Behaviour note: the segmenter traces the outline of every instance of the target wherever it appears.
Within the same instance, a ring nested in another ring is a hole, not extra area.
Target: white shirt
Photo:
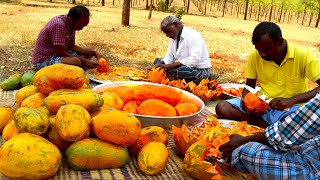
[[[168,50],[165,56],[162,60],[167,64],[173,64],[175,61],[176,58],[182,64],[189,67],[195,67],[199,69],[210,68],[212,67],[209,56],[207,47],[206,46],[204,39],[201,34],[197,31],[193,29],[186,26],[183,26],[183,28],[180,39],[178,49],[177,48],[177,40],[171,39],[170,37],[170,42],[168,48]]]

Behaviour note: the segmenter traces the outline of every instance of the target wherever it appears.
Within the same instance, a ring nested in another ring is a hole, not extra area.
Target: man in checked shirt
[[[85,68],[94,68],[98,66],[97,59],[103,58],[107,59],[102,55],[94,50],[89,48],[80,47],[75,44],[75,31],[79,31],[89,24],[90,12],[86,7],[82,6],[73,6],[69,11],[67,15],[60,15],[53,18],[43,27],[39,34],[34,48],[32,62],[38,70],[46,66],[54,64],[61,63],[73,65]],[[97,60],[93,60],[91,58],[95,56]]]
[[[299,109],[281,121],[278,121],[274,124],[266,128],[263,132],[250,136],[245,137],[238,135],[230,135],[230,141],[220,146],[219,150],[223,153],[223,157],[231,162],[231,164],[242,170],[249,172],[259,179],[304,179],[302,180],[309,179],[311,180],[320,179],[320,90],[318,94]]]

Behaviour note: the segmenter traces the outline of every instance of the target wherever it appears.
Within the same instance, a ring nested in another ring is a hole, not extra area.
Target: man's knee
[[[78,57],[66,57],[62,59],[61,62],[61,63],[66,64],[77,66],[80,66],[78,67],[82,66],[81,61]]]
[[[219,116],[217,117],[225,117],[225,114],[228,114],[228,110],[233,107],[232,106],[232,105],[226,101],[220,101],[216,106],[215,110],[217,115]]]

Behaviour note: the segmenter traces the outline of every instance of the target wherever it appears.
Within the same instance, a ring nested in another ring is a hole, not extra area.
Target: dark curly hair
[[[71,19],[76,21],[80,19],[80,17],[90,17],[90,13],[88,9],[84,6],[78,6],[80,5],[76,6],[75,6],[70,9],[68,13],[68,15]]]
[[[272,22],[260,22],[255,28],[253,32],[252,39],[253,46],[254,45],[260,41],[261,37],[266,34],[269,34],[269,38],[270,37],[274,39],[277,39],[282,38],[282,33],[280,27],[276,24]]]

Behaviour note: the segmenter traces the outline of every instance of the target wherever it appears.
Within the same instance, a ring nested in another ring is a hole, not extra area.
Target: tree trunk
[[[271,21],[272,17],[272,13],[274,2],[274,0],[272,0],[271,5],[271,7],[269,17],[269,21]]]
[[[152,14],[153,0],[150,0],[149,12],[148,19],[151,19]]]
[[[250,9],[249,19],[251,19],[252,15],[253,8],[253,4],[251,4]]]
[[[187,7],[187,14],[189,14],[190,1],[191,0],[188,0]]]
[[[302,25],[304,25],[305,15],[306,17],[306,11],[307,7],[305,7],[302,19]]]
[[[72,0],[72,4],[76,4],[76,0]]]
[[[231,2],[231,17],[233,14],[234,2]]]
[[[224,17],[226,6],[227,0],[224,0],[223,8],[223,12],[222,17]]]
[[[317,28],[319,24],[320,18],[320,7],[319,10],[318,15],[315,27]]]
[[[279,17],[278,22],[281,22],[281,18],[284,5],[284,3],[282,3],[280,11],[280,13]]]
[[[146,10],[148,10],[148,0],[146,0]]]
[[[169,0],[165,0],[165,11],[168,11],[169,4]]]
[[[101,3],[102,6],[105,6],[105,0],[102,0]]]
[[[283,19],[282,23],[284,23],[285,22],[286,14],[287,11],[284,11],[283,15]]]
[[[129,26],[130,10],[130,0],[124,0],[123,2],[122,17],[122,25],[125,26]]]
[[[249,0],[246,0],[245,12],[243,13],[245,13],[244,16],[244,20],[247,20],[247,14],[249,2]]]
[[[206,15],[207,3],[208,5],[208,0],[205,0],[204,15]]]
[[[261,8],[261,4],[259,3],[258,13],[258,17],[257,19],[259,22],[260,18],[260,14]]]
[[[310,17],[309,21],[309,25],[310,27],[313,17],[313,13],[312,11]]]

